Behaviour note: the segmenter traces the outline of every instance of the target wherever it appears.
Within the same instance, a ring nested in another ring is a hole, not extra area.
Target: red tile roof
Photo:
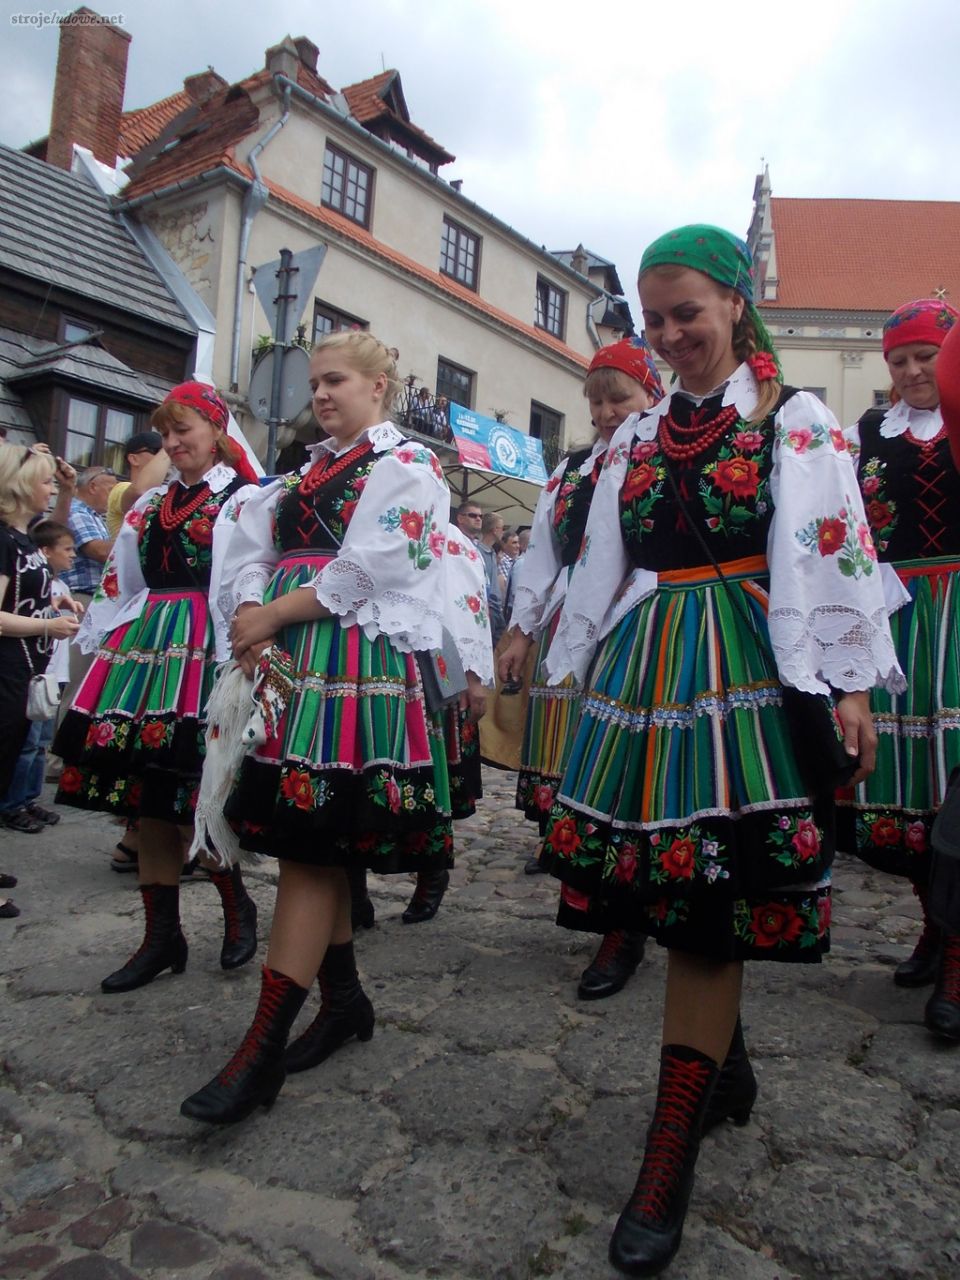
[[[351,112],[358,122],[368,127],[380,122],[390,123],[401,132],[407,133],[429,153],[429,157],[441,164],[452,163],[456,157],[450,153],[422,129],[410,121],[403,95],[399,74],[396,70],[387,70],[374,77],[343,88],[342,92]],[[386,101],[390,89],[395,85],[402,110],[399,114]]]
[[[238,86],[234,86],[212,98],[202,111],[190,120],[183,137],[167,150],[163,150],[140,166],[136,161],[129,168],[131,179],[121,196],[128,200],[186,180],[224,164],[246,174],[246,169],[236,163],[233,147],[254,130],[259,122],[259,112],[247,93]]]
[[[934,289],[945,288],[948,301],[960,306],[960,202],[839,199],[798,199],[773,197],[771,201],[779,295],[761,306],[839,310],[891,311],[905,301],[931,295]]]
[[[133,157],[144,147],[156,140],[162,130],[191,103],[187,92],[183,90],[147,107],[122,113],[117,154],[127,158]]]

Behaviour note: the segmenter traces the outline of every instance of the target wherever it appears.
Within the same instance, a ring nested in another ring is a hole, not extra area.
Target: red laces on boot
[[[268,1036],[285,994],[288,984],[288,979],[267,978],[265,969],[264,981],[255,1017],[238,1049],[216,1078],[223,1084],[229,1083],[257,1058],[263,1042]]]
[[[705,1062],[672,1060],[666,1065],[643,1163],[628,1209],[644,1218],[658,1222],[665,1220],[673,1206],[673,1197],[682,1169],[691,1135],[691,1126],[710,1074],[710,1068]]]
[[[952,1003],[960,1004],[960,934],[949,934],[945,939],[943,952],[939,995]]]
[[[605,968],[615,961],[625,941],[625,930],[616,930],[605,934],[593,962],[594,967]]]

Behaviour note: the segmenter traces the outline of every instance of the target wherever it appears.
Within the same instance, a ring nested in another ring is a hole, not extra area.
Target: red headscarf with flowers
[[[905,304],[892,313],[883,325],[883,353],[885,358],[898,347],[914,343],[922,343],[940,347],[960,316],[957,310],[943,300],[937,299],[918,299]]]
[[[242,479],[251,484],[259,484],[259,478],[250,463],[242,446],[228,435],[230,416],[228,406],[212,386],[195,381],[189,381],[174,387],[164,399],[163,404],[176,403],[194,411],[224,433],[218,440],[218,448],[225,462],[232,467]]]
[[[591,361],[587,375],[600,368],[615,368],[640,383],[657,402],[663,398],[664,392],[660,376],[655,364],[653,353],[643,336],[636,335],[598,349]]]

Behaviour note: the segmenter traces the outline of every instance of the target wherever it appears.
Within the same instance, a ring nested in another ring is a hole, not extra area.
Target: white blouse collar
[[[212,493],[216,494],[220,492],[236,478],[237,474],[234,468],[224,463],[218,463],[203,477],[203,481],[207,484]],[[187,488],[192,487],[187,485],[180,475],[179,471],[174,468],[174,480]]]
[[[880,435],[885,438],[894,438],[903,434],[909,429],[921,439],[929,439],[938,433],[942,425],[942,414],[939,405],[932,410],[911,408],[903,399],[886,411],[880,429]]]
[[[301,473],[305,474],[324,451],[337,455],[355,446],[364,440],[370,440],[374,453],[379,454],[401,442],[405,438],[392,422],[386,421],[365,429],[347,448],[340,447],[335,439],[328,437],[308,447],[308,460],[301,469]]]

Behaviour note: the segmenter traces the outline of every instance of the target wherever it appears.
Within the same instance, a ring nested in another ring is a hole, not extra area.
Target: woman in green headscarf
[[[699,224],[669,233],[648,248],[641,263],[639,288],[648,342],[675,372],[674,390],[654,408],[625,424],[611,441],[547,668],[551,679],[588,677],[580,719],[544,842],[542,865],[626,927],[645,931],[669,951],[657,1105],[638,1182],[611,1239],[610,1261],[628,1275],[654,1275],[665,1267],[679,1246],[702,1131],[728,1119],[745,1124],[757,1093],[738,1018],[743,960],[817,961],[828,947],[834,787],[842,773],[859,777],[872,767],[875,742],[866,689],[875,684],[902,689],[873,548],[851,462],[838,423],[816,397],[782,386],[779,360],[753,301],[752,264],[747,246],[724,230]],[[797,717],[821,735],[808,757],[798,752]]]

